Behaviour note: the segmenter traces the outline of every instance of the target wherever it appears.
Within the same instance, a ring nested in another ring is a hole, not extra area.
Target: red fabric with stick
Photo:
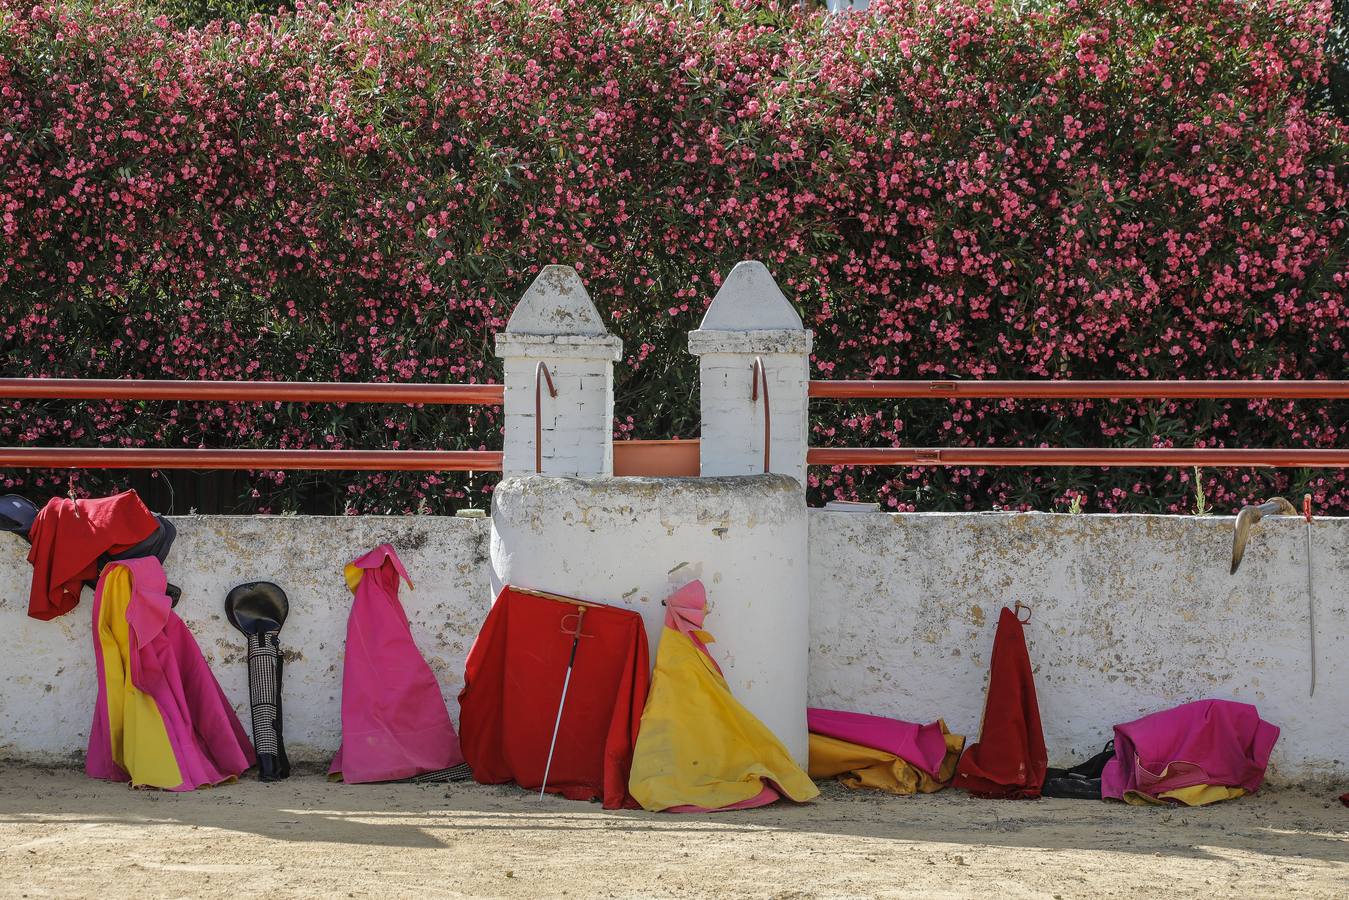
[[[49,620],[68,612],[78,605],[83,583],[98,578],[97,560],[104,553],[115,554],[131,548],[155,531],[158,524],[134,490],[104,498],[75,500],[60,497],[51,499],[38,514],[29,532],[31,547],[27,557],[33,568],[28,615],[39,620]]]
[[[959,761],[953,785],[980,797],[1000,799],[1037,799],[1040,795],[1047,768],[1047,757],[1032,672],[1021,621],[1013,611],[1003,607],[992,649],[990,681],[979,742],[968,748]]]
[[[571,651],[579,602],[507,587],[499,595],[468,655],[464,688],[460,694],[460,739],[463,753],[479,784],[515,783],[526,789],[540,790]],[[601,799],[605,808],[638,808],[627,790],[633,750],[649,687],[650,671],[646,633],[639,613],[587,602],[573,668],[548,779],[547,791],[577,800]]]

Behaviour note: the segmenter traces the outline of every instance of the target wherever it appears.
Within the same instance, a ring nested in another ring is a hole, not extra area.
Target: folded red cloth
[[[460,738],[463,753],[479,784],[514,783],[537,792],[541,786],[581,607],[571,602],[507,587],[498,596],[467,658],[461,701]],[[574,664],[548,778],[548,792],[579,800],[601,799],[605,808],[638,808],[628,789],[633,752],[651,678],[646,633],[640,614],[604,605],[585,604]]]
[[[28,615],[39,620],[48,620],[67,613],[78,605],[83,583],[98,578],[97,560],[105,553],[119,553],[132,547],[152,534],[157,528],[156,520],[133,490],[105,498],[81,500],[57,497],[50,500],[38,514],[29,531],[31,545],[28,558],[33,567]]]
[[[1040,795],[1047,770],[1047,758],[1033,677],[1021,622],[1012,610],[1003,607],[993,645],[989,686],[979,742],[968,748],[959,761],[953,785],[981,797],[1007,799],[1037,799]]]

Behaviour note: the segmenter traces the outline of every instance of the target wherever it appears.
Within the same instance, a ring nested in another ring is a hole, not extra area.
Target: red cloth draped
[[[51,499],[38,514],[29,532],[31,544],[28,559],[33,568],[28,615],[39,620],[49,620],[69,612],[78,604],[83,583],[98,578],[97,560],[104,553],[114,554],[129,549],[152,534],[158,524],[134,490],[104,498],[75,500],[60,497]]]
[[[540,789],[572,644],[579,605],[506,586],[498,597],[468,655],[461,701],[460,738],[464,756],[480,784],[514,783],[531,790]],[[586,603],[580,637],[548,781],[548,791],[576,800],[602,799],[605,808],[638,808],[628,791],[632,754],[649,687],[650,671],[646,634],[640,614],[608,606]]]
[[[959,761],[953,784],[979,797],[1005,799],[1037,799],[1040,795],[1047,768],[1047,756],[1032,673],[1022,625],[1013,611],[1003,607],[993,645],[989,686],[979,742],[968,748]]]

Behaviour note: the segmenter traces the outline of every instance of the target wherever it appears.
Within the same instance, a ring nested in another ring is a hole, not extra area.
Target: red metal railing
[[[1009,399],[1349,399],[1349,381],[1215,381],[1211,380],[1195,381],[1133,380],[1101,381],[1048,380],[1042,381],[861,380],[853,381],[812,380],[809,384],[809,397],[821,399],[905,399],[922,398]]]
[[[130,400],[497,405],[504,401],[502,384],[297,383],[47,379],[0,379],[0,399]],[[126,468],[348,470],[500,471],[503,459],[500,451],[274,450],[240,449],[42,448],[0,448],[0,466],[56,468]],[[809,395],[814,398],[859,399],[942,398],[1019,399],[1349,399],[1348,381],[819,381],[810,382]],[[1349,467],[1349,449],[1153,448],[816,448],[808,450],[807,462],[812,465],[1089,466],[1172,466]],[[638,442],[630,442],[632,465],[641,466]]]
[[[812,465],[996,466],[1137,466],[1328,467],[1349,467],[1349,449],[1239,449],[1217,448],[834,448],[809,448],[806,462]]]
[[[47,379],[3,378],[0,382],[0,399],[129,400],[152,400],[270,402],[501,405],[505,388],[500,384],[432,384],[316,382],[310,383],[262,381],[252,382],[104,379]]]
[[[1141,380],[1085,381],[1061,380],[1029,381],[876,380],[850,381],[811,380],[808,396],[820,399],[1249,399],[1349,399],[1349,381],[1212,381],[1155,381]],[[1154,466],[1349,467],[1349,449],[1183,448],[825,448],[809,448],[806,462],[811,465],[996,466]]]
[[[265,402],[426,404],[465,404],[500,405],[505,391],[501,384],[464,384],[233,382],[102,379],[28,379],[0,378],[0,399],[126,400],[133,401],[158,400]],[[94,448],[0,448],[0,466],[33,468],[347,470],[430,471],[501,471],[501,451],[430,450],[322,450]]]
[[[500,471],[503,454],[499,451],[455,451],[319,450],[315,449],[261,450],[102,448],[0,448],[0,466],[40,468],[170,469],[359,470],[440,471]]]

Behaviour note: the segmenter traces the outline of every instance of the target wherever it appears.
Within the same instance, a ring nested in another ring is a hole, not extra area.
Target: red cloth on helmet
[[[83,583],[98,578],[98,558],[105,553],[118,553],[131,548],[152,534],[158,524],[134,490],[104,498],[75,500],[60,497],[52,498],[37,515],[29,532],[31,547],[27,558],[33,567],[28,615],[39,620],[49,620],[69,612],[78,604]]]
[[[1033,679],[1022,624],[1013,611],[1003,607],[992,649],[990,681],[979,742],[968,748],[959,761],[953,785],[980,797],[1008,799],[1037,799],[1040,795],[1047,769],[1047,757]]]
[[[499,594],[467,658],[464,688],[460,694],[460,746],[477,782],[485,784],[512,783],[537,791],[541,785],[573,641],[578,604],[529,593],[508,586]],[[639,808],[627,790],[633,750],[649,687],[650,669],[646,632],[640,614],[603,605],[585,604],[580,637],[548,779],[548,791],[576,800],[602,799],[605,808]]]

